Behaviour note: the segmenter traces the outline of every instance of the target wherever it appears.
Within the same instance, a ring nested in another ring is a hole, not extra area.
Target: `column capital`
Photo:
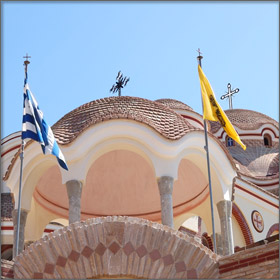
[[[169,176],[162,176],[157,179],[160,195],[168,194],[172,194],[173,190],[173,186],[174,178]]]
[[[73,196],[81,196],[82,189],[83,185],[82,181],[78,180],[70,180],[66,182],[66,185],[68,197]]]
[[[219,214],[220,218],[227,217],[227,216],[231,216],[232,210],[232,201],[226,200],[222,200],[220,201],[216,204],[217,206],[217,207]]]

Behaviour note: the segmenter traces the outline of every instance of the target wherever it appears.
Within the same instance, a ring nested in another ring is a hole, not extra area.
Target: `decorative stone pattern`
[[[127,276],[139,278],[152,278],[156,279],[163,278],[179,278],[183,279],[192,278],[218,278],[218,256],[191,237],[166,226],[143,219],[117,216],[119,217],[94,218],[72,224],[67,227],[57,230],[32,244],[21,254],[15,258],[14,273],[16,278],[53,278],[84,278],[117,277]]]
[[[278,241],[266,244],[238,252],[233,255],[221,258],[219,261],[219,278],[224,279],[264,279],[279,279],[279,245]]]
[[[14,209],[14,197],[13,193],[1,193],[1,220],[3,221],[8,220],[12,220],[12,212]]]

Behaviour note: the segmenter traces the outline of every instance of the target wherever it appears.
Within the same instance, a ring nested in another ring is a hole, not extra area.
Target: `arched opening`
[[[235,146],[235,142],[231,137],[227,136],[226,137],[226,146],[229,147]]]
[[[2,245],[1,248],[1,259],[3,259],[11,261],[13,257],[13,245],[9,244],[7,245]]]
[[[264,146],[267,147],[271,147],[272,145],[272,140],[270,135],[268,134],[264,134],[264,140],[263,138],[264,144]]]
[[[277,224],[273,224],[269,229],[266,236],[267,238],[271,236],[276,235],[278,234],[279,236],[279,223],[275,223]]]
[[[62,222],[54,220],[50,222],[49,223],[45,228],[42,236],[43,237],[48,234],[65,226],[65,224],[68,224],[68,220],[64,219],[66,222],[63,224]],[[59,220],[58,218],[57,220]]]
[[[190,236],[194,237],[195,239],[206,247],[213,251],[213,244],[212,239],[208,234],[206,226],[203,220],[200,216],[193,216],[189,218],[179,227],[178,231],[180,231],[189,235]]]

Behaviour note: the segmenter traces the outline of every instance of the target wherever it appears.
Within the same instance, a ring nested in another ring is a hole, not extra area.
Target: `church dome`
[[[69,144],[90,126],[109,120],[120,119],[128,119],[143,123],[149,126],[166,138],[172,140],[180,139],[183,136],[189,131],[196,128],[174,111],[159,103],[142,98],[125,96],[119,97],[109,97],[89,102],[75,109],[67,114],[52,126],[53,132],[59,144]]]
[[[230,147],[229,151],[236,162],[238,162],[240,168],[240,172],[244,175],[252,178],[261,180],[272,179],[279,177],[279,158],[278,147],[267,149],[269,148],[263,147],[247,147],[246,152],[244,152],[241,148],[236,146],[237,147]]]
[[[193,109],[189,106],[180,101],[172,99],[157,99],[159,100],[154,100],[157,102],[163,104],[169,108],[174,109],[188,110],[193,111]]]
[[[266,124],[270,124],[274,126],[278,131],[279,127],[279,126],[278,122],[266,115],[255,111],[244,109],[228,109],[230,110],[225,110],[225,112],[228,118],[233,125],[243,130],[255,130],[259,128],[263,125]],[[221,127],[220,123],[211,121],[210,120],[211,130],[212,133],[216,133]]]

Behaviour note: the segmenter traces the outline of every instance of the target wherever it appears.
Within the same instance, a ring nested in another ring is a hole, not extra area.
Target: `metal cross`
[[[110,90],[111,92],[116,93],[114,92],[118,91],[118,96],[121,96],[121,88],[123,88],[127,83],[130,79],[131,78],[123,77],[123,75],[120,70],[116,78],[117,81],[116,84],[114,84]]]
[[[23,57],[24,59],[25,57],[28,62],[28,58],[32,58],[31,57],[30,55],[29,57],[27,53],[26,56]]]
[[[229,109],[232,109],[232,95],[239,92],[239,89],[237,88],[233,90],[231,90],[231,85],[229,82],[227,86],[228,90],[227,94],[226,94],[222,96],[221,97],[222,101],[225,98],[229,98]]]

